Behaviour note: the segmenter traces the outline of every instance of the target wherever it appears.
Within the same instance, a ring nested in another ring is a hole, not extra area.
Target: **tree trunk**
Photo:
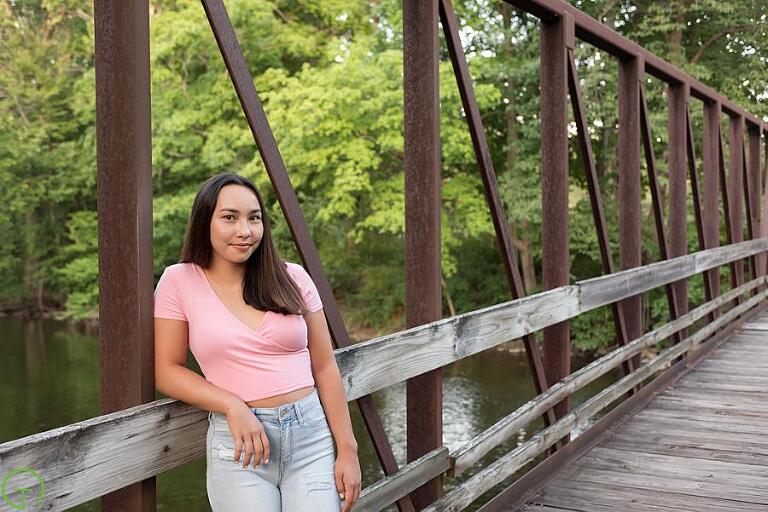
[[[681,66],[685,61],[683,54],[682,42],[683,32],[685,24],[685,16],[687,8],[687,4],[685,0],[674,0],[670,6],[671,14],[674,18],[676,27],[667,33],[667,39],[669,50],[669,61],[676,66]]]

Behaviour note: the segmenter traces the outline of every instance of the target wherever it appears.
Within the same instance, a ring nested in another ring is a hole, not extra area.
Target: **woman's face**
[[[210,237],[213,250],[213,257],[238,264],[245,263],[258,246],[263,236],[262,211],[257,197],[251,189],[240,185],[226,185],[220,190],[210,226]]]

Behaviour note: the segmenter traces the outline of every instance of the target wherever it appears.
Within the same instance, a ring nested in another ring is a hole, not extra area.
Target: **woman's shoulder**
[[[175,280],[184,280],[193,278],[196,272],[196,265],[193,263],[177,263],[175,264],[169,265],[163,270],[163,275],[173,278]]]
[[[306,270],[303,266],[297,263],[284,260],[283,262],[289,275],[295,279],[303,280],[308,279],[309,275]]]

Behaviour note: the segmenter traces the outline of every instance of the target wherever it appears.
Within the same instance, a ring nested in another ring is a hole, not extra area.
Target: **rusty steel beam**
[[[642,59],[634,58],[618,61],[618,146],[619,250],[620,268],[623,270],[641,265],[641,184],[640,161],[640,87],[644,77]],[[628,341],[642,336],[642,295],[637,295],[620,302],[625,320]],[[639,353],[631,359],[632,368],[637,368],[642,361]]]
[[[567,46],[572,37],[567,31],[568,24],[564,18],[541,23],[541,58],[540,71],[541,79],[540,112],[541,120],[541,172],[542,236],[542,281],[544,290],[555,288],[569,283],[568,185],[567,92]],[[571,352],[569,322],[562,322],[543,330],[543,351],[547,380],[550,385],[569,375]],[[570,408],[570,396],[554,406],[557,419],[566,415]]]
[[[573,48],[568,48],[568,83],[572,109],[578,133],[579,148],[588,188],[593,216],[597,232],[598,242],[603,269],[606,274],[612,274],[615,270],[602,200],[602,196],[593,153],[586,115],[586,110],[580,86],[578,71],[576,67]],[[617,345],[622,346],[628,344],[628,336],[623,311],[618,303],[612,303],[611,307],[617,339]],[[622,363],[622,369],[625,376],[631,374],[639,363],[634,357]],[[630,396],[640,389],[633,389],[627,394]],[[635,81],[636,86],[640,85]]]
[[[763,148],[764,152],[762,176],[764,177],[764,182],[763,198],[761,202],[762,210],[761,236],[765,237],[768,236],[768,131],[763,131]],[[768,275],[768,253],[764,259],[763,273]]]
[[[703,171],[702,224],[706,249],[717,247],[720,243],[719,194],[719,131],[721,112],[720,103],[703,103],[703,135],[702,154]],[[720,295],[720,269],[713,269],[707,272],[708,277],[712,284],[713,298]],[[719,315],[719,307],[714,314]]]
[[[152,215],[152,197],[149,20],[147,0],[116,2],[97,0],[94,4],[96,92],[99,288],[99,320],[101,412],[106,414],[155,400],[154,371]],[[103,511],[154,511],[156,507],[156,482],[154,476],[100,497]]]
[[[502,258],[513,300],[525,296],[525,292],[518,265],[517,255],[510,239],[510,231],[500,195],[490,152],[485,135],[482,119],[475,96],[471,78],[459,35],[457,20],[450,0],[440,0],[440,18],[448,51],[452,64],[467,121],[476,158],[484,187],[485,198],[488,204],[497,240],[502,254]],[[522,338],[537,395],[542,393],[549,388],[540,351],[534,335],[527,335]],[[554,411],[550,409],[542,416],[545,428],[555,422]]]
[[[661,260],[669,259],[669,248],[665,232],[662,199],[656,170],[655,157],[645,89],[645,84],[640,82],[640,110],[641,136],[644,149],[655,224],[660,252]],[[665,286],[670,315],[673,319],[679,317],[679,308],[672,284]],[[682,340],[677,332],[672,338],[674,344]]]
[[[686,170],[687,142],[687,110],[689,94],[689,90],[686,84],[669,85],[667,89],[668,105],[668,179],[669,192],[668,201],[669,206],[668,229],[669,236],[668,257],[673,258],[687,254],[687,193]],[[676,298],[677,310],[671,313],[672,320],[688,312],[687,280],[682,280],[672,284],[672,288]],[[679,333],[682,338],[687,337],[687,328]]]
[[[763,237],[763,222],[761,218],[761,207],[762,203],[761,199],[762,181],[760,166],[760,127],[752,124],[748,124],[749,164],[748,174],[750,178],[751,194],[751,199],[750,201],[753,226],[753,237]],[[759,254],[755,260],[758,275],[763,275],[764,266],[765,254]]]
[[[248,123],[301,258],[319,291],[335,348],[350,346],[351,342],[319,257],[308,227],[256,90],[241,48],[222,0],[201,0],[207,17]],[[378,458],[386,475],[394,474],[399,469],[379,416],[370,395],[356,400]],[[413,511],[410,498],[406,497],[397,502],[400,510]]]
[[[731,116],[744,116],[745,120],[756,125],[761,125],[761,121],[754,115],[744,110],[734,102],[632,41],[573,6],[562,0],[503,0],[508,3],[538,17],[544,22],[569,14],[574,18],[576,37],[622,60],[627,60],[638,57],[643,59],[646,72],[668,84],[685,83],[689,85],[692,96],[706,102],[719,102],[723,110]]]
[[[439,81],[438,66],[439,44],[438,23],[439,15],[438,0],[403,0],[403,16],[405,183],[406,318],[407,328],[442,319],[441,281],[440,192]],[[407,402],[407,462],[412,461],[442,445],[442,367],[409,380],[406,384]],[[420,511],[442,495],[441,478],[437,476],[411,493],[415,509]]]
[[[744,240],[744,206],[742,193],[743,189],[743,160],[744,156],[743,145],[745,124],[743,115],[729,118],[729,168],[727,180],[729,191],[729,198],[730,218],[732,225],[732,243],[737,243]],[[735,262],[735,280],[732,286],[737,287],[744,283],[744,262],[740,260]]]
[[[706,243],[702,210],[699,180],[697,170],[695,147],[692,124],[688,109],[686,107],[686,133],[687,159],[689,171],[689,177],[691,185],[691,190],[699,250],[706,250]],[[714,297],[714,285],[713,281],[714,277],[712,273],[708,271],[703,275],[703,280],[706,302],[710,302]],[[715,311],[709,314],[710,321],[716,320],[717,315]]]

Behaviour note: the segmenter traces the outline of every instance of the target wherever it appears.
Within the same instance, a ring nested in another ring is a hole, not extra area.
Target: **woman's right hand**
[[[268,463],[270,450],[268,439],[263,425],[250,409],[243,401],[239,405],[235,405],[226,409],[226,416],[228,425],[235,442],[234,455],[234,462],[238,462],[243,448],[245,452],[243,463],[243,468],[247,468],[252,456],[254,469],[258,465],[260,458],[264,463]]]

